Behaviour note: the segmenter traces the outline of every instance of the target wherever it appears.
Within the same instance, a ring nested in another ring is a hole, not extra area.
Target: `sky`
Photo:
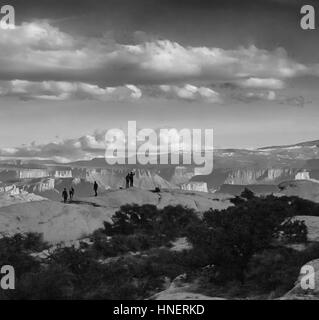
[[[302,0],[217,0],[213,1],[187,0],[124,0],[56,1],[50,0],[32,1],[12,0],[7,3],[15,7],[16,27],[12,30],[0,30],[0,156],[48,157],[63,161],[94,157],[96,150],[104,148],[104,131],[113,128],[126,129],[128,121],[136,120],[139,128],[189,128],[214,129],[214,143],[217,148],[246,148],[290,144],[319,138],[318,122],[319,118],[319,55],[318,30],[301,30],[300,25]],[[316,7],[316,1],[306,1]]]

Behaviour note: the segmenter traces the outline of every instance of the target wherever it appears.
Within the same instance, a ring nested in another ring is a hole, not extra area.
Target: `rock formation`
[[[204,192],[208,192],[207,182],[191,182],[186,184],[181,185],[181,189],[183,190],[190,191]]]
[[[111,221],[111,217],[122,205],[135,203],[140,205],[147,204],[152,204],[160,208],[170,205],[182,205],[186,207],[191,208],[200,213],[211,209],[224,209],[232,205],[226,197],[211,194],[199,193],[195,195],[177,190],[173,191],[163,191],[159,193],[155,193],[148,191],[135,188],[125,190],[110,191],[98,197],[76,198],[74,202],[66,204],[59,202],[48,200],[38,196],[32,195],[27,196],[23,199],[13,197],[0,199],[0,233],[8,234],[12,234],[24,232],[35,232],[42,233],[45,240],[53,244],[65,241],[77,240],[87,236],[97,229],[103,227],[103,221]]]

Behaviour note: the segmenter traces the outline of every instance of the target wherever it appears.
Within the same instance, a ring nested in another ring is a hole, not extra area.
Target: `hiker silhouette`
[[[71,187],[70,191],[69,189],[69,193],[70,201],[74,200],[73,199],[74,193],[75,191],[73,187]]]
[[[129,188],[130,186],[130,174],[128,173],[125,178],[126,182],[126,188]]]
[[[94,186],[93,186],[95,194],[96,197],[98,194],[97,195],[98,185],[96,181],[94,181]]]
[[[135,173],[133,172],[132,171],[129,175],[130,187],[133,187],[134,185],[134,179]]]
[[[65,187],[62,193],[62,195],[64,203],[68,202],[67,201],[68,195],[67,190]]]

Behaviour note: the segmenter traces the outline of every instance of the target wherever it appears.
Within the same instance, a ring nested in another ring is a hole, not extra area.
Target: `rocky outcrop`
[[[7,184],[2,184],[0,187],[0,193],[3,193],[11,195],[16,195],[21,193],[20,187],[19,189],[15,184],[11,184],[5,185]]]
[[[1,193],[0,196],[0,208],[2,207],[6,207],[12,205],[19,204],[23,204],[29,202],[33,202],[46,200],[48,200],[40,196],[36,195],[32,193],[28,193],[24,191],[20,191],[22,192],[14,194],[6,193]]]
[[[33,185],[33,192],[37,192],[40,193],[51,190],[54,190],[55,186],[55,179],[53,178],[49,178],[47,179],[41,179],[41,181],[37,182]]]
[[[28,202],[21,204],[16,204],[0,208],[0,233],[11,235],[17,233],[34,232],[43,234],[44,240],[50,243],[55,243],[79,239],[91,233],[95,230],[103,226],[103,221],[108,221],[115,210],[104,210],[104,208],[97,208],[87,204],[80,205],[72,204],[64,204],[48,200],[34,202]]]
[[[65,204],[60,202],[52,201],[34,195],[35,201],[28,202],[26,198],[23,202],[11,196],[10,201],[0,201],[0,233],[11,234],[26,232],[35,232],[42,233],[45,240],[53,244],[56,243],[80,239],[89,235],[97,229],[103,227],[103,221],[110,221],[112,216],[122,205],[135,203],[139,205],[147,204],[151,204],[155,205],[159,208],[163,208],[169,205],[180,205],[191,208],[200,213],[211,209],[223,209],[232,205],[228,199],[221,196],[220,199],[217,195],[201,193],[196,195],[178,190],[174,191],[167,191],[156,193],[135,188],[125,190],[110,191],[101,196],[84,198],[77,198],[71,203]]]

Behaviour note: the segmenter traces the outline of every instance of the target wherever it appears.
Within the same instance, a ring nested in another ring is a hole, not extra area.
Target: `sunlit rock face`
[[[209,192],[208,191],[207,183],[205,182],[189,182],[191,183],[183,184],[181,187],[182,190],[189,191],[205,192]]]
[[[53,178],[47,178],[49,179],[44,179],[39,182],[34,186],[34,190],[33,191],[43,192],[47,191],[52,190],[55,188],[55,179]]]
[[[17,195],[21,193],[21,191],[16,185],[12,184],[13,185],[1,185],[0,188],[0,194],[7,193],[5,194],[12,195]]]
[[[47,177],[50,175],[48,170],[44,169],[21,169],[16,172],[19,174],[17,174],[20,179],[25,179],[42,178]]]
[[[151,170],[138,169],[136,172],[136,178],[134,184],[134,186],[138,187],[142,189],[153,190],[156,188],[165,189],[178,189],[178,187],[174,184],[168,181],[163,178],[158,174],[155,172],[149,171]]]
[[[224,183],[227,184],[239,185],[260,184],[268,184],[268,183],[272,184],[280,182],[280,180],[284,181],[285,180],[290,179],[295,177],[295,172],[296,170],[288,168],[272,168],[270,169],[240,169],[230,172]]]
[[[54,177],[57,178],[72,178],[72,171],[70,170],[56,170],[54,173]]]
[[[125,174],[125,170],[121,168],[107,169],[97,169],[93,168],[91,169],[87,169],[86,171],[86,175],[85,180],[90,183],[94,183],[95,180],[97,182],[99,186],[103,187],[105,189],[118,189],[125,186],[125,182],[124,180]]]
[[[309,180],[310,178],[310,173],[307,171],[301,171],[303,172],[298,172],[295,177],[295,180]]]

